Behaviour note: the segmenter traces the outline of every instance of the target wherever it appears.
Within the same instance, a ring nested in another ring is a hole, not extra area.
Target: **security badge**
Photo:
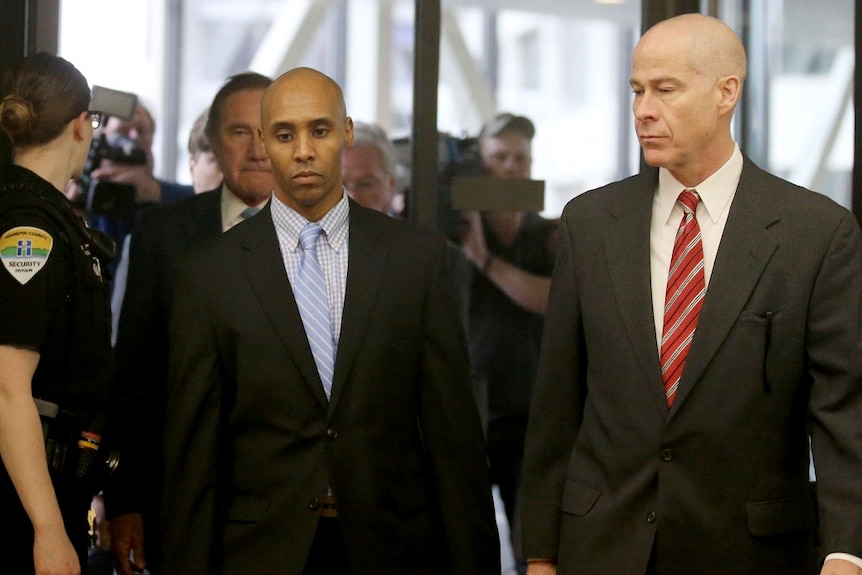
[[[20,226],[7,230],[0,238],[0,259],[5,270],[22,285],[26,284],[40,271],[47,261],[51,253],[53,245],[53,239],[51,235],[39,228],[27,226]]]

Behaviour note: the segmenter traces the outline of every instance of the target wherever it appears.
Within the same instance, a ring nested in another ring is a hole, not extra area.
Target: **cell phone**
[[[105,115],[117,117],[124,120],[131,120],[138,102],[138,97],[136,94],[94,85],[92,89],[92,100],[91,109],[103,112]]]

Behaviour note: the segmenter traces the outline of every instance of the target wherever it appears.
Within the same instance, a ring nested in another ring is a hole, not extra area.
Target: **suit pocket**
[[[591,486],[571,478],[567,478],[561,503],[561,510],[566,513],[581,517],[587,515],[594,506],[601,494],[599,490]]]
[[[228,520],[233,522],[248,523],[256,523],[266,511],[270,505],[271,499],[248,494],[239,493],[234,495],[232,499],[228,504],[227,515]]]
[[[813,530],[815,521],[813,504],[808,496],[800,496],[770,501],[748,503],[746,507],[749,531],[754,537],[761,537],[785,534],[800,531]]]

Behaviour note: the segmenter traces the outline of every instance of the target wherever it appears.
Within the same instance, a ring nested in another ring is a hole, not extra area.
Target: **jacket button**
[[[338,435],[337,431],[332,428],[328,428],[326,431],[326,436],[330,439],[336,439]]]
[[[654,512],[650,512],[647,517],[647,520],[649,524],[655,523],[656,519],[656,513]]]
[[[664,461],[671,461],[673,458],[673,451],[670,449],[663,449],[661,453],[661,455]]]
[[[309,509],[313,511],[317,511],[320,507],[320,503],[319,499],[315,497],[310,500],[308,505]]]

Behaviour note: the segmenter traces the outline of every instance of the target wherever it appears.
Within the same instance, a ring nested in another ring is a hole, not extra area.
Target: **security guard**
[[[101,422],[113,370],[108,287],[101,270],[113,247],[87,228],[61,190],[81,172],[101,113],[89,110],[90,92],[86,79],[70,62],[49,54],[36,54],[2,71],[0,81],[0,323],[0,501],[5,529],[0,571],[12,573],[86,573],[87,511],[108,469],[105,445],[101,437]]]

